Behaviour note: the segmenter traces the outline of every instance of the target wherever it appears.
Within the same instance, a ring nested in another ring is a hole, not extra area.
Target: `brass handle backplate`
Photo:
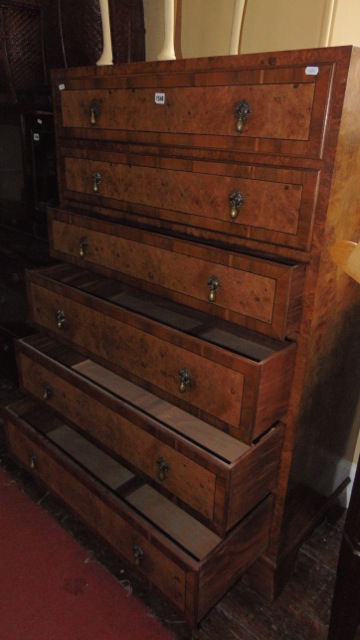
[[[50,399],[52,395],[53,392],[51,387],[47,382],[44,386],[44,390],[43,397],[44,401],[46,401]]]
[[[60,310],[57,310],[55,316],[56,314],[56,319],[57,327],[60,331],[61,330],[63,329],[66,322],[66,319],[64,311]]]
[[[220,288],[221,287],[221,283],[219,279],[216,275],[214,275],[209,278],[208,283],[207,283],[210,290],[209,297],[208,295],[209,302],[215,302],[216,298],[216,294]]]
[[[169,471],[170,470],[170,466],[168,462],[163,458],[162,457],[157,460],[158,472],[158,478],[160,481],[164,481],[166,477],[166,475]]]
[[[93,100],[90,104],[89,113],[90,111],[90,122],[93,127],[97,124],[97,120],[99,116],[100,112],[100,105],[99,101],[95,100]]]
[[[239,134],[242,132],[244,123],[247,121],[251,111],[250,107],[247,101],[243,99],[235,105],[236,130]]]
[[[244,201],[243,197],[240,191],[236,190],[231,193],[229,197],[230,207],[230,217],[235,220],[238,215],[239,210],[242,206],[244,202]]]
[[[144,552],[140,546],[134,543],[133,548],[135,565],[138,566],[143,562],[144,558],[145,557]]]
[[[79,256],[84,258],[87,247],[88,244],[87,239],[88,238],[84,237],[80,239],[79,246]]]
[[[193,383],[192,377],[191,374],[188,369],[184,368],[183,368],[179,371],[180,383],[179,390],[180,394],[185,392],[187,387],[191,387]]]
[[[98,172],[94,172],[92,177],[93,181],[93,191],[94,193],[98,193],[99,189],[99,185],[100,185],[102,181],[102,177],[100,173]]]

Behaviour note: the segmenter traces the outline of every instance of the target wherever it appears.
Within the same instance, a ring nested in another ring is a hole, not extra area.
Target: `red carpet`
[[[147,610],[136,597],[130,595],[114,577],[95,561],[89,561],[87,551],[48,514],[40,508],[0,469],[0,640],[173,640],[173,636]]]

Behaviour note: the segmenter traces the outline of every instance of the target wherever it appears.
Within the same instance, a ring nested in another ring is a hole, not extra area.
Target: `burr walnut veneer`
[[[328,249],[338,239],[360,239],[360,125],[359,50],[349,47],[327,49],[61,70],[52,73],[57,138],[60,205],[48,210],[50,252],[59,262],[49,268],[28,272],[27,283],[30,321],[38,333],[17,343],[19,375],[25,398],[4,411],[9,446],[13,454],[177,608],[190,625],[196,624],[240,576],[268,595],[275,596],[291,571],[298,547],[346,486],[356,438],[354,421],[360,380],[359,290],[346,275],[337,271]]]

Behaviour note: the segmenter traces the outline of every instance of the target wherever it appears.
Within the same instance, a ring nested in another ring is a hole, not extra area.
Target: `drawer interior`
[[[46,336],[40,334],[36,334],[23,339],[18,342],[18,351],[24,347],[26,354],[30,346],[30,357],[35,350],[49,359],[49,365],[51,370],[51,360],[54,360],[83,378],[97,385],[107,393],[111,394],[159,423],[159,431],[163,427],[190,442],[200,449],[211,453],[217,460],[222,461],[231,467],[236,461],[245,456],[251,450],[251,446],[198,418],[162,399],[158,398],[148,391],[91,360],[74,350]]]
[[[46,270],[42,273],[47,277],[125,309],[177,330],[228,350],[255,362],[262,362],[276,353],[290,347],[289,342],[278,340],[238,326],[233,323],[210,316],[202,312],[149,293],[115,280],[97,275],[88,271],[79,269],[69,265],[60,265]]]

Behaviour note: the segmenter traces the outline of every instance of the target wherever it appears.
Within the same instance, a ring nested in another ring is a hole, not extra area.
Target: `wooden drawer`
[[[95,207],[101,213],[101,207],[106,207],[106,214],[118,219],[127,211],[129,220],[136,214],[181,225],[189,229],[193,227],[214,233],[219,232],[231,237],[232,243],[247,238],[306,250],[311,238],[312,223],[316,199],[318,172],[314,171],[175,159],[171,157],[107,152],[98,150],[62,147],[60,151],[60,165],[63,176],[63,197],[68,205]]]
[[[53,209],[49,216],[49,234],[52,256],[101,273],[141,287],[148,291],[260,332],[281,339],[299,330],[305,264],[285,264],[248,255],[184,241],[151,232],[141,231],[116,223],[108,223],[83,216],[70,215]],[[218,282],[219,287],[215,292],[213,302],[209,301],[212,281]]]
[[[16,343],[21,389],[56,410],[67,421],[123,462],[135,472],[139,472],[168,495],[176,496],[182,506],[222,536],[275,488],[282,437],[282,427],[275,428],[254,446],[248,446],[160,399],[47,337],[35,336]]]
[[[148,485],[137,480],[127,469],[91,444],[48,410],[39,407],[26,400],[2,411],[10,451],[35,477],[41,481],[96,533],[102,537],[124,560],[129,563],[146,579],[156,586],[192,626],[199,621],[226,591],[266,548],[272,499],[269,497],[254,510],[223,540]]]
[[[290,67],[288,61],[278,69],[275,55],[271,61],[248,56],[221,59],[221,72],[214,67],[209,70],[209,60],[188,61],[184,64],[172,63],[162,67],[150,65],[132,65],[131,71],[123,66],[101,71],[88,69],[86,74],[80,74],[73,70],[56,72],[54,78],[56,107],[61,113],[59,124],[60,135],[94,139],[171,145],[176,154],[176,147],[211,148],[268,153],[288,153],[305,156],[319,156],[324,132],[323,126],[331,83],[332,64],[321,60],[320,52],[313,52],[313,58],[306,61],[300,58]],[[245,121],[242,115],[241,105],[245,102],[251,112]]]
[[[216,426],[247,442],[251,442],[280,418],[286,411],[295,353],[295,345],[276,341],[256,342],[239,336],[239,329],[206,323],[183,313],[174,310],[161,303],[157,306],[153,295],[148,302],[143,296],[136,297],[119,283],[67,265],[61,265],[51,269],[28,272],[28,297],[33,325],[44,330],[66,344],[72,345],[86,355],[107,367]]]

